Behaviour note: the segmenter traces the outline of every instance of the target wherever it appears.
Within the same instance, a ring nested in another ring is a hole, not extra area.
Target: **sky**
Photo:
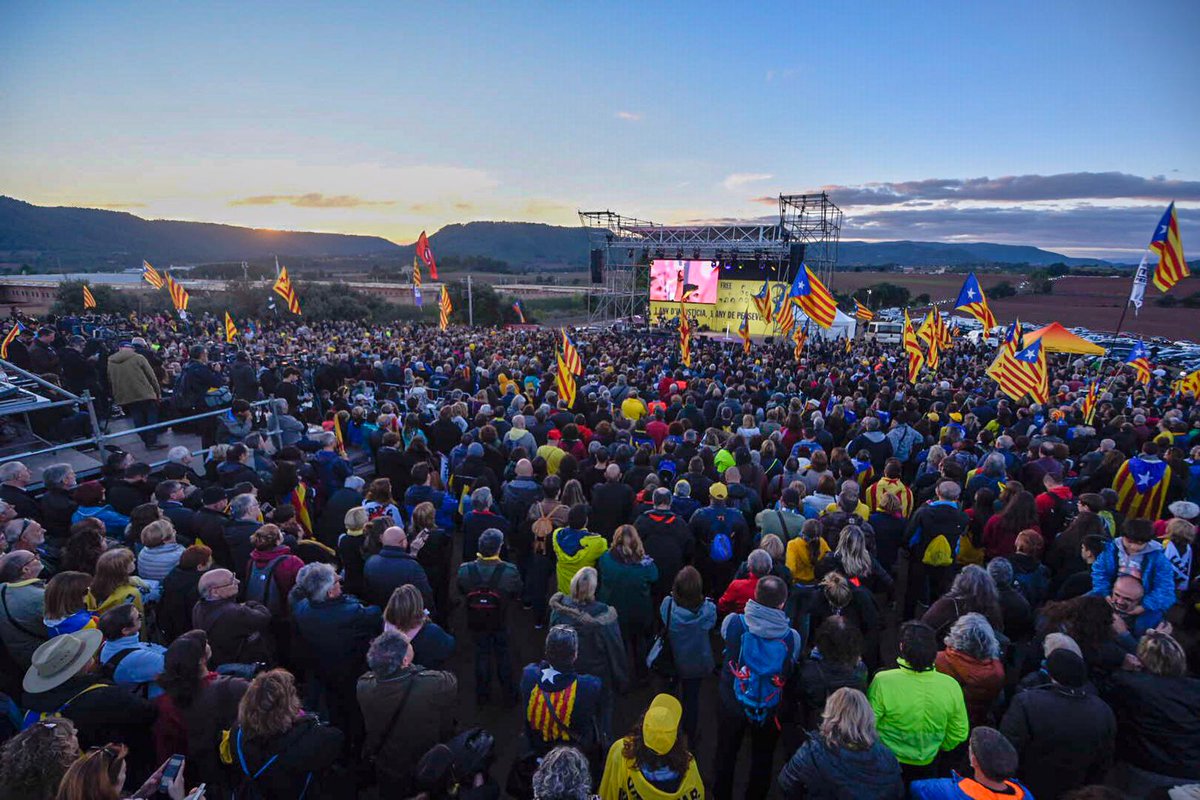
[[[842,238],[999,242],[1037,245],[1069,254],[1137,260],[1167,202],[1177,200],[1185,245],[1200,225],[1200,4],[1191,0],[1130,2],[880,3],[234,3],[0,2],[0,193],[34,203],[110,208],[149,217],[377,235],[402,243],[447,224],[482,219],[578,224],[577,211],[606,209],[663,223],[770,216],[779,194],[826,190],[846,214]]]

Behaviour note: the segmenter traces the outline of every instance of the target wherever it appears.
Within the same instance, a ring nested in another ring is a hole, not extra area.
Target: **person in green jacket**
[[[933,629],[924,623],[911,621],[900,628],[898,668],[879,672],[869,686],[868,698],[875,713],[879,737],[898,758],[906,784],[918,779],[938,777],[935,762],[940,752],[952,750],[968,739],[969,723],[961,687],[952,677],[936,671],[934,665],[938,649]]]
[[[659,570],[652,558],[646,555],[640,536],[633,525],[625,524],[617,528],[613,536],[610,549],[600,557],[598,564],[600,583],[599,600],[616,609],[622,637],[629,658],[639,680],[645,676],[645,655],[648,649],[649,636],[654,619],[654,610],[650,593],[652,585],[658,580]]]
[[[604,537],[587,530],[589,508],[585,503],[571,507],[568,513],[567,525],[554,531],[552,538],[553,548],[557,562],[556,573],[558,592],[569,596],[571,580],[578,571],[584,567],[594,567],[600,558],[608,550],[608,544]]]

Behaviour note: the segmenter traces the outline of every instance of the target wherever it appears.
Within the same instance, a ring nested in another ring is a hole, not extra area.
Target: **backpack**
[[[1054,501],[1045,518],[1045,522],[1042,526],[1042,532],[1044,539],[1048,542],[1055,536],[1065,530],[1078,514],[1078,502],[1073,498],[1063,498],[1050,491]]]
[[[274,570],[287,554],[275,557],[265,565],[260,565],[252,561],[247,576],[245,592],[246,600],[259,602],[270,610],[274,618],[283,614],[285,606],[283,596],[274,579]]]
[[[549,549],[548,542],[554,531],[554,524],[552,518],[545,513],[545,502],[537,504],[539,516],[532,522],[531,531],[533,538],[533,552],[537,555],[546,555]]]
[[[108,661],[101,664],[101,674],[106,680],[110,680],[115,684],[119,684],[116,678],[116,673],[119,666],[124,659],[138,650],[135,646],[124,650],[120,651]],[[134,692],[143,697],[148,697],[149,682],[140,682],[134,684]]]
[[[476,632],[492,632],[503,630],[505,626],[505,599],[499,588],[502,566],[494,567],[486,583],[482,583],[482,575],[478,564],[473,563],[468,566],[468,571],[475,586],[466,593],[466,613],[469,630]]]
[[[792,631],[780,639],[768,639],[755,635],[746,628],[741,634],[737,662],[728,664],[732,675],[734,696],[746,717],[752,723],[760,725],[773,718],[782,698],[783,688],[792,669],[791,649]],[[738,615],[745,627],[745,615]]]
[[[946,567],[952,565],[954,561],[954,556],[947,537],[943,534],[937,534],[926,547],[921,561],[924,565],[934,567]]]
[[[709,559],[715,563],[722,563],[730,561],[733,555],[733,546],[729,531],[729,527],[725,521],[724,517],[719,514],[714,514],[714,534],[709,546]]]
[[[899,438],[895,441],[893,455],[903,463],[908,462],[913,452],[913,445],[920,439],[920,435],[914,428],[904,423],[901,427],[902,432]]]

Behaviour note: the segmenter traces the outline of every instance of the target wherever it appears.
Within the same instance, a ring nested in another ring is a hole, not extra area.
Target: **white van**
[[[873,321],[868,324],[867,337],[884,344],[898,344],[902,342],[903,323],[892,321]]]

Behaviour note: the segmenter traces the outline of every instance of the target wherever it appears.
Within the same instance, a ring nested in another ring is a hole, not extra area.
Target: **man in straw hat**
[[[150,740],[150,727],[156,716],[155,708],[149,701],[105,679],[101,674],[97,656],[104,637],[98,629],[85,629],[75,633],[56,636],[38,647],[23,680],[24,692],[22,706],[27,710],[26,725],[46,716],[62,716],[70,719],[76,726],[81,747],[102,746],[109,742],[120,742],[128,745],[135,760],[146,760],[140,767],[150,768],[154,753]]]

